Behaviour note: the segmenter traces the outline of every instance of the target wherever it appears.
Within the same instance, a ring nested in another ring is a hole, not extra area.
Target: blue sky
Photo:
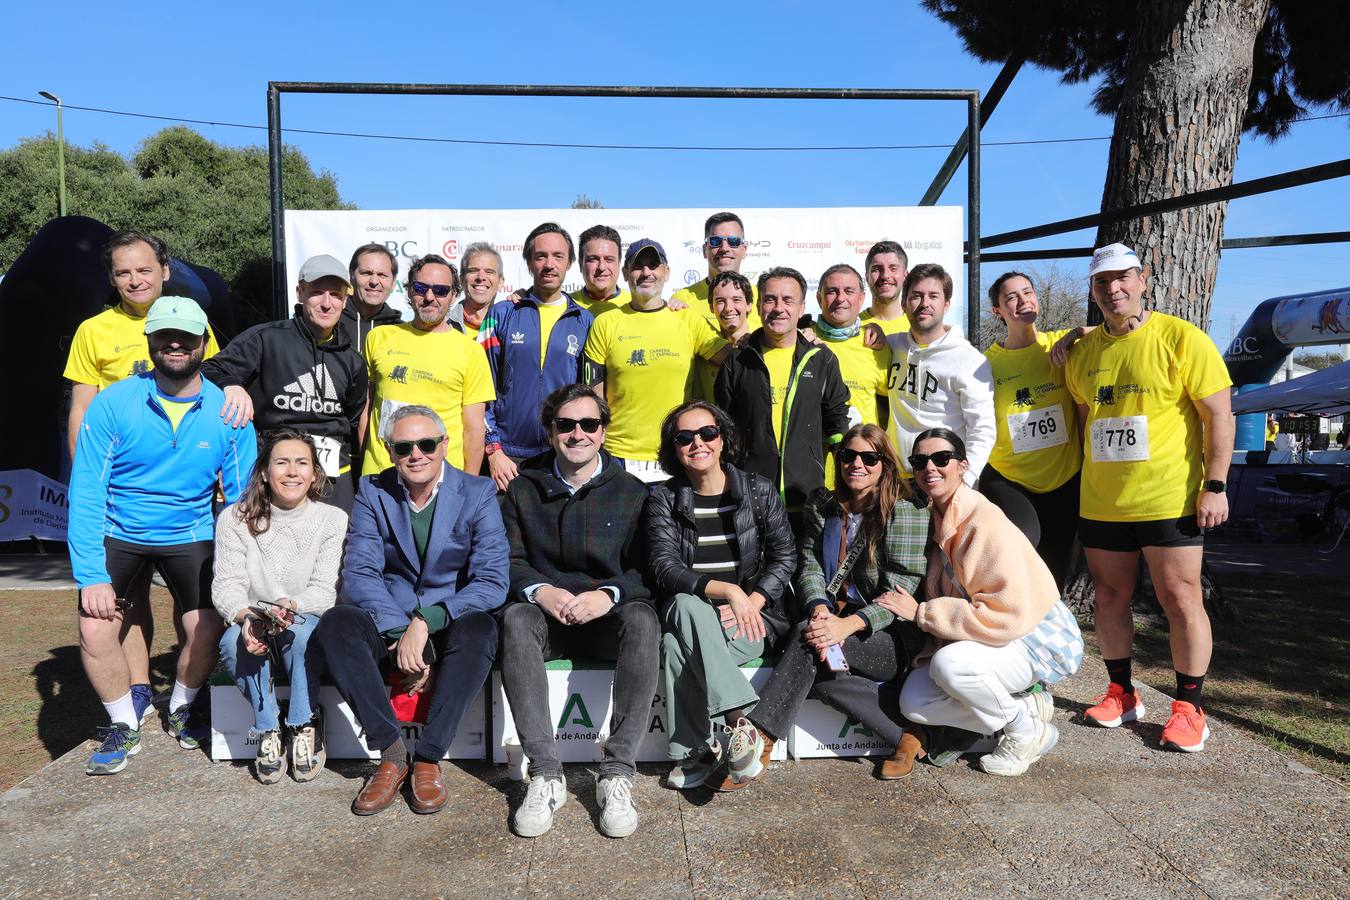
[[[23,4],[6,12],[8,31],[29,38],[10,42],[0,66],[0,95],[28,98],[49,89],[70,105],[263,125],[267,80],[954,88],[988,88],[998,69],[969,58],[950,29],[914,4],[837,6],[817,3],[632,5],[531,2],[494,4],[241,3],[205,6],[147,2],[133,6],[92,4],[59,20],[40,5]],[[335,173],[343,198],[365,208],[494,208],[567,206],[581,192],[611,207],[908,205],[916,203],[946,154],[945,149],[782,153],[630,151],[487,147],[293,134],[289,139],[317,166]],[[480,140],[739,146],[950,144],[964,127],[964,104],[928,103],[284,96],[287,127]],[[1094,212],[1100,200],[1109,142],[1101,141],[984,148],[981,231],[988,234]],[[1222,258],[1210,333],[1221,344],[1267,296],[1350,285],[1350,244],[1229,251]],[[985,142],[1109,136],[1112,122],[1090,111],[1090,85],[1063,86],[1055,74],[1024,67],[982,134]],[[1345,229],[1350,184],[1343,179],[1231,202],[1225,232],[1231,237]],[[1243,180],[1339,159],[1350,144],[1346,117],[1298,124],[1275,145],[1247,136],[1240,150],[1236,178]],[[131,152],[143,138],[171,123],[68,109],[66,139]],[[51,107],[0,101],[0,147],[55,127]],[[266,133],[222,126],[194,126],[210,139],[233,145],[265,144]],[[1080,246],[1092,243],[1092,231],[1046,238],[1023,246]],[[940,202],[966,203],[964,168]],[[984,266],[985,284],[1005,267]],[[1060,264],[1085,271],[1085,260]]]

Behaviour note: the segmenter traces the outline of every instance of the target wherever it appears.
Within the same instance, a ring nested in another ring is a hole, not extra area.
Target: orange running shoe
[[[1132,689],[1128,695],[1120,684],[1111,683],[1106,693],[1095,698],[1094,705],[1086,710],[1084,714],[1088,722],[1102,727],[1115,728],[1126,722],[1136,721],[1142,718],[1146,711],[1137,689]]]
[[[1173,701],[1171,709],[1171,715],[1162,732],[1161,748],[1184,752],[1198,752],[1204,750],[1205,742],[1210,736],[1205,714],[1190,703],[1183,701]]]

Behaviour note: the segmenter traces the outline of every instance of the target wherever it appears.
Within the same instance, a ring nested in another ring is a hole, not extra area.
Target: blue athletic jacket
[[[218,416],[224,401],[223,391],[203,378],[201,395],[184,416],[176,433],[157,399],[154,375],[151,371],[116,383],[97,393],[82,422],[70,481],[68,543],[74,576],[79,588],[109,582],[103,542],[105,536],[138,544],[160,546],[214,540],[212,499],[219,472],[227,503],[236,503],[250,478],[257,455],[256,435],[251,423],[235,429]]]
[[[531,292],[515,306],[508,300],[496,302],[484,318],[478,337],[487,354],[497,396],[496,400],[488,404],[486,413],[487,443],[500,443],[502,451],[513,457],[530,457],[549,449],[547,435],[538,418],[544,399],[556,388],[581,381],[582,354],[594,316],[568,296],[566,309],[551,332],[543,369],[540,368],[540,328],[537,299]]]

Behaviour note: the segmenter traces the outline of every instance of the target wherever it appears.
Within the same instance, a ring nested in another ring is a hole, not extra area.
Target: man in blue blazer
[[[409,404],[390,415],[387,444],[394,467],[362,479],[351,515],[342,570],[342,593],[350,605],[340,605],[325,613],[313,636],[332,678],[364,731],[367,745],[381,752],[381,762],[352,805],[357,816],[379,813],[398,797],[403,781],[411,781],[411,808],[418,813],[435,813],[449,798],[438,767],[471,700],[483,686],[496,655],[499,629],[491,612],[503,604],[508,586],[509,550],[493,482],[446,465],[446,426],[432,409]],[[434,675],[429,710],[410,763],[382,670],[400,672],[400,689],[413,696],[427,689]]]

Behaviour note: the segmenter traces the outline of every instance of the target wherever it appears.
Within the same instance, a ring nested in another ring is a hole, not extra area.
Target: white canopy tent
[[[1309,375],[1234,396],[1232,405],[1234,414],[1264,412],[1290,412],[1332,417],[1350,413],[1350,362],[1345,362]]]

